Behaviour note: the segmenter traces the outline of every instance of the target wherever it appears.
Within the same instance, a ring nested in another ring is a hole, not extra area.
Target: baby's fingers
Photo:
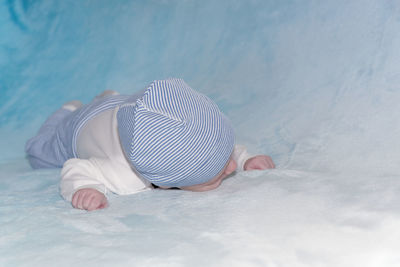
[[[85,192],[83,191],[77,191],[73,196],[72,200],[71,204],[72,202],[73,207],[80,209],[84,208],[83,207],[83,202],[82,204],[85,194]]]
[[[103,196],[97,195],[93,195],[84,205],[86,210],[91,211],[93,210],[105,208],[107,205],[107,201],[105,197]]]
[[[275,166],[272,160],[269,156],[265,155],[259,155],[249,159],[245,164],[244,169],[247,170],[263,170],[273,168],[275,168]]]
[[[86,209],[89,211],[93,211],[94,210],[99,209],[103,206],[102,201],[96,198],[94,198],[90,203]]]
[[[260,170],[274,168],[275,166],[272,160],[269,156],[263,155],[255,157],[258,159],[256,161],[257,169],[262,169]]]
[[[275,168],[275,165],[271,158],[268,156],[267,155],[264,159],[264,164],[266,168]]]
[[[83,200],[82,203],[82,209],[89,210],[89,209],[93,204],[95,196],[96,195],[91,194],[87,194]]]
[[[107,200],[103,193],[100,192],[94,189],[89,188],[85,188],[77,191],[73,196],[71,203],[75,208],[89,210],[89,211],[97,209],[104,208],[107,206]]]

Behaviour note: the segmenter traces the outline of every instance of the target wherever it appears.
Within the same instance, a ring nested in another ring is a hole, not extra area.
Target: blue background
[[[304,0],[197,0],[97,1],[1,0],[0,8],[0,266],[74,266],[78,263],[87,266],[111,265],[166,266],[231,266],[398,266],[400,186],[398,180],[400,169],[400,2],[393,0],[344,0],[326,1]],[[28,166],[23,149],[26,140],[35,134],[45,119],[66,101],[77,99],[87,102],[107,88],[126,93],[137,92],[154,80],[169,77],[183,78],[189,85],[213,98],[234,123],[238,142],[247,146],[251,153],[271,154],[278,169],[261,172],[239,173],[228,179],[216,191],[200,194],[174,190],[168,191],[157,190],[124,197],[110,196],[110,208],[92,213],[75,210],[60,197],[58,189],[60,170],[33,170]]]

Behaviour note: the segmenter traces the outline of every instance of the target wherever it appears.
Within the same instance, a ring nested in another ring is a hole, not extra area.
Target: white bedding
[[[120,1],[37,1],[9,0],[0,3],[0,266],[248,266],[289,267],[306,266],[375,267],[400,266],[400,180],[400,48],[400,5],[397,1],[381,0],[349,1],[213,1]],[[130,196],[112,195],[107,209],[90,213],[74,209],[60,197],[58,187],[60,170],[32,170],[24,157],[23,146],[27,138],[33,135],[45,118],[64,102],[76,98],[87,101],[104,89],[113,89],[125,93],[138,91],[153,80],[180,76],[192,87],[214,98],[235,124],[238,143],[245,144],[252,152],[270,154],[278,166],[275,170],[238,173],[226,180],[217,191],[194,193],[177,190],[154,190]]]

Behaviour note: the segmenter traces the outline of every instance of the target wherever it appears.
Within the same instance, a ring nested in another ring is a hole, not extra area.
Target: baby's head
[[[160,187],[176,187],[196,191],[206,191],[202,189],[219,185],[221,180],[237,165],[231,158],[234,145],[234,135],[232,127],[228,119],[222,113],[214,102],[207,97],[192,89],[182,79],[169,79],[160,81],[154,81],[144,92],[143,96],[131,102],[129,101],[120,107],[117,115],[119,136],[126,156],[134,168],[143,178]]]

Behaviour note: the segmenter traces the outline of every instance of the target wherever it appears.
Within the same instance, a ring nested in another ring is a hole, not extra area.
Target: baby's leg
[[[58,125],[69,115],[74,111],[81,107],[82,103],[79,101],[75,100],[66,103],[58,110],[51,115],[44,123],[39,130],[37,135],[29,140],[26,144],[25,149],[30,163],[33,168],[52,168],[61,167],[66,159],[67,156],[65,151],[58,145],[62,142],[56,132]]]
[[[82,107],[82,105],[81,101],[77,100],[73,100],[63,104],[63,106],[52,114],[44,123],[39,130],[38,135],[43,134],[47,132],[53,132],[59,123],[68,115],[72,112]]]

